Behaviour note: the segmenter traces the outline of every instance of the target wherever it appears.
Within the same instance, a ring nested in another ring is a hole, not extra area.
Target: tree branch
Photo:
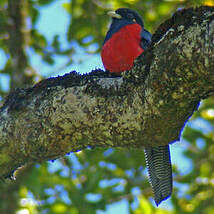
[[[9,95],[0,111],[0,161],[0,177],[6,177],[19,166],[26,163],[55,159],[71,151],[77,151],[89,147],[136,147],[165,145],[179,140],[181,131],[188,119],[197,108],[200,100],[209,96],[214,92],[214,12],[214,7],[202,7],[195,9],[188,9],[177,12],[171,19],[162,24],[154,35],[151,47],[138,58],[133,69],[124,73],[119,77],[98,70],[86,75],[80,75],[74,72],[61,77],[45,79],[31,88],[25,89],[18,89]]]
[[[29,42],[29,34],[26,27],[26,18],[28,15],[28,2],[25,0],[14,1],[12,0],[8,0],[8,16],[9,16],[7,29],[8,27],[9,38],[7,42],[8,47],[11,58],[10,67],[12,73],[10,83],[10,88],[14,89],[16,87],[22,87],[25,85],[33,82],[34,75],[34,71],[32,69],[29,65],[26,53],[26,48]]]

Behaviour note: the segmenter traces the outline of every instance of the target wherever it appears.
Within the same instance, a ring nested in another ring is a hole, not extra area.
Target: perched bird
[[[101,56],[105,69],[112,73],[116,73],[118,74],[124,71],[129,70],[133,67],[134,61],[149,45],[151,42],[151,35],[144,27],[143,21],[137,12],[133,10],[126,8],[120,8],[113,12],[107,12],[112,18],[112,22],[105,38],[101,52]],[[161,146],[157,147],[151,147],[145,148],[145,157],[148,170],[150,184],[151,184],[154,194],[154,198],[157,206],[164,200],[168,198],[171,194],[172,190],[172,172],[169,146]]]
[[[113,73],[119,73],[123,71],[131,69],[133,65],[135,59],[147,48],[151,41],[151,35],[148,31],[144,29],[144,25],[142,20],[138,13],[130,9],[125,8],[121,8],[113,12],[111,11],[107,13],[112,17],[112,22],[109,30],[105,38],[102,49],[101,54],[102,59],[105,69]]]

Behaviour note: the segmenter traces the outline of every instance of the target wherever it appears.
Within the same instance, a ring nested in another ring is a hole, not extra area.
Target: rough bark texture
[[[61,77],[46,79],[29,89],[18,89],[9,95],[0,111],[0,177],[8,176],[14,170],[23,164],[31,162],[38,162],[51,159],[55,159],[71,151],[77,151],[89,147],[134,147],[166,145],[179,139],[181,131],[188,119],[197,108],[200,100],[214,93],[214,7],[201,7],[196,9],[190,9],[179,11],[169,20],[162,24],[154,35],[151,47],[139,57],[133,69],[124,73],[120,78],[98,70],[86,75],[80,75],[74,72]]]

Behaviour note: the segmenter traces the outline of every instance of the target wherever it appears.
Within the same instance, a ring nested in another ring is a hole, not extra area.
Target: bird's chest
[[[132,24],[122,27],[118,32],[114,33],[110,39],[106,41],[102,49],[102,53],[101,54],[104,65],[106,69],[111,71],[112,72],[121,72],[127,70],[129,70],[133,65],[135,58],[139,56],[143,51],[143,50],[140,45],[141,37],[141,33],[142,27],[137,24]]]

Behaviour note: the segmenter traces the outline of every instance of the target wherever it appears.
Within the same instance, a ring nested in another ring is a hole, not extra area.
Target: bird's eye
[[[133,22],[136,22],[136,19],[132,19]]]

